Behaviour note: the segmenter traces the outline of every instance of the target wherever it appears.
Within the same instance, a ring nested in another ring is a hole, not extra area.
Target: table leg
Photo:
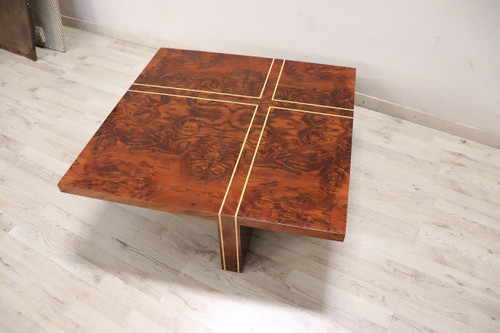
[[[221,216],[218,225],[222,269],[237,272],[242,272],[244,263],[253,228],[239,225],[235,220],[234,216]]]

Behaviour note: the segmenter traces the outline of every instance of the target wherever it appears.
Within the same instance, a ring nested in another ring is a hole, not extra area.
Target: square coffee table
[[[222,269],[241,272],[253,227],[340,241],[345,237],[348,196],[355,79],[355,69],[351,68],[256,57],[161,48],[156,54],[94,135],[59,183],[60,191],[121,203],[215,220],[218,226]]]

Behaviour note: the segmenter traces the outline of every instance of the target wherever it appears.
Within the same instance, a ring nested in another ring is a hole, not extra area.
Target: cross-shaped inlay
[[[259,228],[342,241],[345,234],[351,146],[355,70],[350,68],[265,58],[169,49],[160,49],[105,121],[58,185],[62,191],[118,202],[217,220],[222,266],[226,270],[241,271],[252,229]]]

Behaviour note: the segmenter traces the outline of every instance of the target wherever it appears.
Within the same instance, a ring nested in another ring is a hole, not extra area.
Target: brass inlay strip
[[[219,233],[220,238],[221,252],[222,255],[223,269],[226,270],[225,250],[224,248],[223,233],[222,227],[221,214],[219,210],[218,218],[220,234]]]
[[[312,106],[327,108],[337,109],[349,111],[354,112],[354,109],[348,108],[339,107],[323,105],[310,103],[301,102],[285,100],[276,99],[275,100],[273,96],[273,101],[290,103],[297,104]]]
[[[212,91],[196,89],[176,87],[171,86],[157,85],[152,84],[134,83],[132,85],[157,88],[168,89],[187,91],[194,92],[214,94],[221,95],[237,97],[249,98],[254,99],[261,99],[263,95],[268,79],[270,75],[273,64],[275,59],[273,58],[270,65],[269,69],[260,94],[259,96],[254,96],[228,93]]]
[[[209,98],[200,97],[183,95],[173,94],[155,92],[136,90],[130,89],[127,91],[132,92],[141,93],[157,95],[161,95],[175,97],[186,98],[203,100],[210,101],[228,103],[234,104],[247,105],[257,107],[258,105],[256,104],[240,102],[224,100],[213,99]]]
[[[221,216],[222,211],[230,188],[241,157],[247,140],[249,134],[258,108],[258,106],[256,106],[254,111],[244,139],[235,165],[226,191],[221,205],[218,214],[219,223],[220,237],[222,251],[223,267],[225,271],[226,269],[225,254],[223,238],[223,234]]]
[[[283,61],[279,74],[275,87],[272,97],[272,99],[273,101],[278,87],[279,83],[283,70],[286,60],[283,60]]]
[[[258,96],[254,96],[235,94],[227,93],[211,91],[185,88],[158,85],[146,84],[134,83],[131,85],[136,85],[141,86],[158,88],[179,90],[195,92],[214,94],[229,96],[255,99],[259,99],[262,98]]]
[[[263,98],[262,97],[267,83],[273,66],[275,59],[273,58],[268,71],[263,87],[260,94],[259,99]]]
[[[319,112],[307,110],[294,109],[281,107],[276,107],[272,106],[269,108],[276,109],[280,109],[292,111],[315,114],[329,116],[344,118],[353,119],[353,116],[349,116],[333,114]]]
[[[264,131],[268,118],[270,112],[272,107],[269,107],[264,121],[262,129],[260,134],[250,166],[244,185],[239,201],[234,217],[236,243],[237,265],[237,272],[240,273],[239,248],[239,235],[238,231],[237,217],[244,195],[253,166],[258,150]]]

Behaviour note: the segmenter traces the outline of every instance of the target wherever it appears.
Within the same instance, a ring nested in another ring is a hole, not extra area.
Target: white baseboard
[[[74,28],[98,34],[130,42],[137,44],[154,48],[167,47],[183,48],[180,46],[166,40],[141,34],[125,32],[90,22],[62,15],[62,19],[63,25]]]
[[[491,146],[496,148],[500,148],[500,133],[491,132],[438,117],[428,113],[400,105],[384,100],[358,92],[356,92],[355,99],[355,105],[396,117],[409,121],[470,140]],[[67,26],[111,37],[154,48],[166,47],[185,48],[181,45],[162,39],[145,35],[121,31],[86,21],[66,16],[62,16],[63,24]]]
[[[441,131],[469,140],[474,141],[491,146],[496,148],[500,148],[500,133],[495,133],[456,122],[433,115],[429,113],[407,107],[384,100],[358,92],[356,92],[355,99],[355,105],[386,114],[412,122]]]

